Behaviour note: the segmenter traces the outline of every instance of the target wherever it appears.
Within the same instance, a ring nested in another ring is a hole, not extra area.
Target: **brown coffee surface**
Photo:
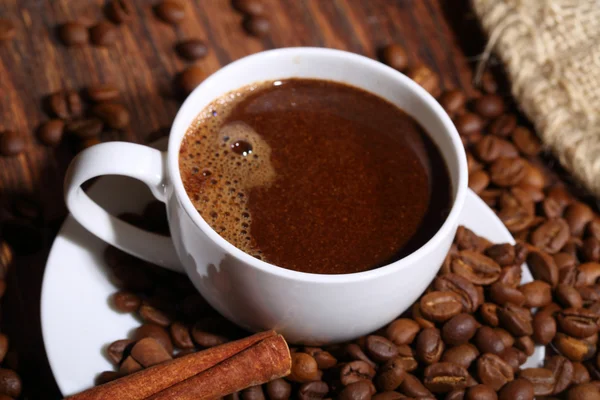
[[[358,88],[328,81],[305,79],[289,79],[250,86],[228,94],[208,105],[189,129],[180,149],[180,170],[186,191],[202,217],[225,239],[248,254],[284,268],[310,273],[333,274],[360,272],[388,264],[413,252],[433,236],[443,223],[450,209],[452,188],[447,168],[439,150],[415,120],[389,102]]]

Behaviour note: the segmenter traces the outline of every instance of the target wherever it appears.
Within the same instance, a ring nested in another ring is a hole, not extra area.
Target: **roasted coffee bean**
[[[562,311],[557,314],[557,321],[561,331],[571,336],[578,338],[585,338],[595,334],[598,332],[598,325],[600,318],[595,313],[582,308],[577,309],[571,308]]]
[[[555,378],[551,370],[544,368],[528,368],[520,371],[519,378],[527,380],[532,383],[534,390],[534,396],[544,396],[552,394],[554,388],[555,382]]]
[[[483,285],[488,285],[494,282],[499,278],[501,270],[500,266],[490,258],[475,252],[467,250],[463,250],[459,254],[452,262],[452,272],[461,276],[462,276],[474,284]]]
[[[501,195],[499,199],[499,206],[501,209],[516,208],[521,208],[529,214],[533,215],[535,211],[535,205],[529,196],[523,191],[515,187],[504,191]]]
[[[541,148],[541,144],[539,140],[534,133],[530,130],[524,127],[517,127],[512,133],[512,137],[513,141],[521,153],[526,156],[535,156],[540,152]]]
[[[362,380],[372,380],[375,375],[375,370],[367,363],[363,361],[353,361],[346,364],[341,368],[340,373],[340,380],[343,385],[346,386],[352,383]],[[292,365],[292,374],[294,374],[294,369]],[[316,368],[316,361],[315,363],[315,370]]]
[[[534,389],[532,383],[525,379],[515,379],[514,381],[510,382],[503,386],[499,393],[499,400],[534,400]]]
[[[208,348],[218,346],[228,342],[229,340],[224,336],[210,332],[207,332],[204,327],[204,324],[200,323],[196,323],[192,328],[191,334],[193,339],[199,346]]]
[[[466,369],[460,365],[444,362],[440,362],[427,367],[424,372],[424,384],[427,389],[434,393],[446,393],[458,389],[463,389],[467,387],[467,379],[468,373]]]
[[[504,284],[500,282],[496,282],[490,286],[489,292],[489,296],[492,301],[500,306],[510,303],[521,306],[525,303],[525,297],[523,293],[519,290],[513,287]]]
[[[586,231],[588,236],[600,240],[600,218],[596,217],[594,219],[589,222],[586,226]]]
[[[267,395],[270,400],[288,400],[291,396],[291,385],[285,380],[283,378],[279,378],[271,381],[266,384],[265,388]]]
[[[542,202],[542,208],[545,216],[549,218],[557,218],[562,217],[565,206],[560,205],[555,199],[550,197],[546,197]]]
[[[498,356],[494,354],[484,354],[477,360],[477,371],[479,379],[482,383],[492,387],[493,389],[497,391],[507,383],[513,380],[514,374],[510,365],[508,364]]]
[[[566,221],[560,218],[548,220],[548,221],[541,225],[533,231],[530,238],[531,244],[550,254],[558,253],[560,250],[566,243],[569,238],[569,227]]]
[[[104,371],[99,374],[96,377],[94,382],[96,386],[104,384],[114,380],[120,377],[119,373],[115,371]],[[4,400],[10,400],[10,398],[6,399]]]
[[[541,190],[546,186],[546,177],[543,171],[539,168],[529,163],[528,162],[525,178],[521,181],[521,185],[527,185],[535,188],[539,190],[539,197],[534,201],[538,202],[543,200],[545,196]]]
[[[515,248],[511,244],[505,243],[503,244],[496,244],[491,246],[485,250],[485,254],[493,260],[502,267],[513,265],[515,260]]]
[[[583,245],[583,256],[586,261],[596,262],[600,261],[600,241],[594,237],[589,237],[584,240]]]
[[[246,32],[251,35],[257,37],[263,37],[269,34],[271,27],[270,21],[268,18],[261,16],[247,16],[243,22],[243,26]]]
[[[533,341],[530,336],[524,336],[516,338],[515,337],[515,342],[514,347],[524,352],[528,357],[532,355],[533,354],[535,349],[535,345]]]
[[[252,386],[242,390],[240,396],[242,400],[265,400],[265,397],[263,391],[262,386],[258,385],[254,386]]]
[[[11,370],[4,368],[0,368],[0,393],[12,397],[16,398],[20,396],[22,388],[22,384],[19,375],[15,372]]]
[[[331,368],[337,365],[337,359],[330,353],[326,351],[319,348],[313,347],[305,347],[302,351],[310,355],[314,358],[317,363],[319,369],[323,370]]]
[[[147,337],[153,338],[159,342],[166,350],[170,355],[173,351],[173,345],[171,341],[170,336],[164,328],[157,325],[151,324],[145,324],[133,330],[132,340],[137,341]]]
[[[26,146],[26,142],[23,136],[13,131],[4,131],[0,133],[0,155],[4,156],[9,157],[17,156],[25,150]]]
[[[479,115],[472,113],[467,112],[461,115],[456,119],[455,124],[457,129],[461,136],[469,136],[476,133],[481,131],[484,125],[484,121]]]
[[[481,193],[489,184],[490,180],[488,175],[485,171],[479,170],[481,171],[476,171],[470,174],[469,175],[469,188],[477,194]]]
[[[498,305],[491,303],[483,303],[480,309],[480,313],[483,320],[486,324],[490,326],[495,327],[499,325],[499,320],[497,312],[498,310]]]
[[[480,353],[475,346],[469,343],[464,344],[460,345],[450,348],[444,352],[441,361],[444,362],[448,362],[460,365],[465,368],[469,368],[474,360],[478,357]]]
[[[567,400],[596,400],[600,399],[600,391],[597,386],[591,383],[586,383],[570,388],[567,395]]]
[[[204,41],[197,39],[190,39],[181,42],[177,44],[176,49],[177,53],[183,58],[187,60],[192,61],[200,59],[206,56],[208,49]]]
[[[456,89],[447,91],[442,95],[440,99],[440,103],[446,112],[452,117],[457,115],[464,110],[465,105],[466,101],[466,96],[463,91],[462,91]]]
[[[492,245],[488,240],[482,237],[477,235],[469,229],[463,226],[459,226],[456,233],[455,238],[455,243],[457,246],[458,250],[470,250],[478,253],[483,251]],[[450,256],[456,256],[459,252],[453,252]]]
[[[197,66],[191,66],[181,73],[178,78],[178,84],[182,91],[186,94],[190,93],[203,81],[206,76],[205,72],[201,67]]]
[[[388,391],[386,392],[382,392],[375,394],[372,398],[372,400],[400,400],[406,398],[406,396],[394,391]]]
[[[496,392],[489,386],[480,384],[475,386],[471,387],[466,390],[464,400],[497,400],[498,398]]]
[[[131,346],[135,342],[132,340],[125,339],[121,340],[118,340],[110,344],[107,348],[106,352],[108,357],[113,364],[118,365],[123,359],[123,355],[127,348]]]
[[[110,0],[106,7],[106,12],[108,17],[115,23],[120,24],[128,21],[133,18],[134,11],[133,7],[128,0]]]
[[[559,270],[564,268],[571,267],[575,267],[577,264],[577,259],[572,255],[568,253],[562,252],[560,252],[553,255],[553,258]]]
[[[592,344],[588,343],[583,340],[571,337],[559,332],[556,335],[553,341],[554,346],[558,351],[558,352],[572,361],[579,362],[588,360],[593,356],[596,350],[596,346]]]
[[[223,400],[241,400],[241,396],[240,392],[234,392],[236,393],[232,393],[223,397]]]
[[[418,363],[416,359],[415,360],[415,355],[413,350],[410,346],[406,345],[398,345],[398,355],[396,358],[402,365],[404,369],[408,372],[414,371],[418,367]]]
[[[118,33],[116,27],[112,24],[106,21],[101,21],[90,29],[90,35],[91,41],[94,45],[99,46],[108,46],[112,45],[116,42]]]
[[[428,328],[421,331],[417,337],[416,342],[416,356],[418,360],[427,365],[438,362],[441,357],[445,347],[438,329],[434,328]]]
[[[503,137],[507,137],[513,132],[517,125],[517,121],[515,116],[510,114],[506,114],[501,116],[500,116],[492,121],[488,128],[489,133],[498,136]]]
[[[504,344],[500,336],[496,333],[494,329],[487,326],[481,326],[477,331],[474,337],[474,343],[477,347],[481,353],[487,353],[498,354],[502,353],[505,349]]]
[[[48,105],[53,114],[62,119],[72,119],[81,116],[83,112],[83,106],[81,98],[77,92],[73,91],[63,91],[61,92],[56,92],[48,97]]]
[[[152,306],[148,304],[144,303],[139,308],[138,312],[143,321],[161,326],[166,328],[170,325],[171,321],[168,315]]]
[[[377,388],[381,391],[391,391],[396,389],[401,384],[405,377],[407,372],[404,367],[403,361],[398,358],[387,361],[382,367],[381,367],[375,380]]]
[[[154,8],[155,13],[158,18],[165,22],[173,25],[177,25],[184,19],[185,15],[185,8],[183,4],[179,1],[175,0],[164,0]]]
[[[58,32],[60,38],[65,45],[70,46],[77,46],[87,44],[89,41],[89,33],[87,28],[82,24],[78,22],[70,22],[66,23],[59,27]]]
[[[371,382],[362,380],[360,381],[354,382],[346,386],[340,393],[338,397],[339,400],[370,400],[374,393]]]
[[[527,262],[530,270],[534,278],[549,283],[554,289],[558,282],[558,269],[552,257],[544,252],[535,250],[529,253],[527,257]]]
[[[474,284],[464,277],[456,274],[447,274],[443,276],[438,276],[434,282],[435,289],[439,291],[451,291],[458,294],[460,296],[464,311],[469,312],[475,312],[481,303],[483,299],[479,294]]]
[[[9,20],[4,18],[0,18],[0,42],[8,40],[13,38],[16,30],[14,24]]]
[[[431,392],[426,388],[418,378],[408,373],[399,388],[398,391],[405,395],[409,397],[418,398],[426,397],[429,398],[433,397]]]
[[[462,313],[453,317],[444,324],[442,330],[442,337],[445,343],[452,345],[459,345],[467,342],[474,336],[477,329],[478,324],[471,314]]]
[[[298,400],[316,400],[325,398],[329,391],[328,383],[321,381],[313,381],[304,383],[299,387],[298,392]]]
[[[532,319],[530,310],[509,303],[498,309],[498,315],[500,324],[512,334],[515,336],[527,336],[533,334]]]
[[[525,298],[525,307],[530,308],[544,307],[552,302],[552,292],[551,287],[548,283],[541,281],[536,281],[531,282],[520,286],[520,291],[524,294]],[[561,285],[557,286],[560,287]]]
[[[124,291],[118,291],[112,295],[112,302],[116,310],[120,312],[125,313],[136,312],[140,308],[141,302],[140,298],[132,292]]]
[[[172,340],[176,347],[180,349],[194,349],[194,344],[191,337],[189,329],[187,326],[180,322],[174,322],[169,328],[170,333]]]
[[[289,374],[288,379],[297,382],[307,382],[312,381],[317,379],[318,375],[318,366],[315,359],[311,356],[305,353],[296,352],[292,354],[292,366],[290,376]]]
[[[58,119],[54,119],[46,122],[42,124],[38,132],[38,139],[44,144],[48,146],[53,147],[57,146],[61,141],[63,136],[65,124],[63,120]]]
[[[564,217],[570,228],[571,235],[576,236],[581,236],[587,224],[594,219],[594,214],[590,207],[580,202],[576,202],[571,204],[566,208],[565,212]]]
[[[488,163],[492,162],[496,160],[502,156],[502,140],[494,136],[485,136],[476,144],[474,148],[474,152],[478,159],[484,162]]]
[[[582,363],[578,362],[572,362],[573,368],[572,384],[577,385],[584,383],[588,383],[590,380],[590,376],[588,371],[586,368]]]
[[[555,336],[557,331],[557,327],[556,322],[552,315],[548,313],[538,312],[533,317],[533,332],[532,336],[535,342],[541,344],[546,345],[552,342]]]
[[[145,338],[138,341],[131,349],[131,357],[144,367],[149,367],[172,359],[171,354],[167,352],[163,346],[159,342],[152,338]]]
[[[526,359],[526,357],[523,352],[513,347],[507,347],[502,353],[498,354],[508,365],[510,365],[514,372],[518,371],[521,364],[521,359],[522,357]]]
[[[97,105],[92,108],[92,113],[103,121],[105,125],[111,128],[116,129],[122,129],[128,126],[130,121],[129,113],[125,107],[120,104],[114,103],[102,103]]]
[[[526,172],[526,162],[521,158],[513,158],[501,157],[493,162],[489,170],[491,181],[495,184],[502,187],[513,186],[518,185],[525,176]]]
[[[438,322],[442,322],[447,320],[458,314],[462,311],[462,300],[460,296],[454,292],[448,291],[444,292],[440,291],[434,291],[423,296],[420,301],[420,309],[423,316],[430,320]]]
[[[552,394],[557,394],[562,392],[570,385],[573,380],[573,376],[574,370],[573,363],[566,358],[557,354],[556,356],[553,356],[545,361],[545,367],[552,372],[555,381]]]
[[[504,103],[501,97],[493,94],[488,94],[480,97],[475,101],[474,108],[476,112],[480,115],[485,118],[496,118],[500,116],[504,113]]]
[[[403,71],[407,68],[409,63],[409,59],[406,51],[404,47],[397,43],[393,43],[381,49],[381,54],[382,60],[385,64],[399,71]],[[459,98],[455,98],[452,103],[451,101],[451,106],[457,108],[457,109],[461,107]],[[457,92],[459,93],[458,97],[463,96],[463,106],[464,104],[464,94],[461,92]]]
[[[506,348],[512,347],[515,341],[514,337],[507,331],[505,329],[499,328],[494,328],[494,330],[501,340]]]
[[[87,97],[94,102],[102,102],[116,100],[119,96],[119,90],[115,87],[109,84],[99,84],[95,85],[89,86],[86,90]]]
[[[136,361],[133,357],[129,356],[124,360],[119,367],[119,373],[123,375],[128,375],[141,370],[143,369],[142,365]]]
[[[431,94],[432,96],[437,97],[440,91],[440,83],[438,75],[427,66],[422,64],[411,68],[407,71],[406,70],[406,75],[413,80]]]
[[[387,339],[381,336],[375,335],[369,335],[366,339],[366,349],[372,359],[378,362],[385,362],[396,357],[398,353],[398,350],[395,344]]]
[[[524,208],[520,207],[503,207],[498,214],[498,216],[508,229],[512,233],[517,233],[522,232],[530,226],[531,226],[534,221],[534,215]]]
[[[394,343],[398,345],[407,344],[411,344],[416,336],[420,330],[420,326],[413,320],[405,318],[400,318],[390,323],[387,327],[385,331],[385,336]]]
[[[577,271],[576,282],[575,286],[581,287],[582,286],[589,286],[594,285],[600,276],[600,263],[588,262],[578,266]]]
[[[351,360],[363,361],[370,365],[371,367],[375,368],[376,364],[367,356],[358,344],[354,343],[349,343],[344,346],[344,351],[347,357]]]

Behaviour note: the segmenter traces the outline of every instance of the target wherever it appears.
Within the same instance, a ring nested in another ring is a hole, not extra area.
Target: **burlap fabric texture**
[[[493,52],[503,61],[512,84],[512,92],[524,112],[533,122],[544,144],[551,149],[566,169],[595,195],[600,196],[600,0],[471,0],[475,11],[483,27],[488,32],[488,43],[482,62]]]

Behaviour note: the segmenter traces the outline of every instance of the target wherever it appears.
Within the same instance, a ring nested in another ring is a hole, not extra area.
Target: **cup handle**
[[[145,183],[158,200],[165,202],[166,154],[150,147],[124,142],[111,142],[97,145],[80,152],[71,163],[66,174],[64,194],[67,206],[74,218],[85,228],[104,241],[128,253],[157,265],[179,272],[184,272],[170,238],[143,230],[112,216],[89,197],[81,187],[83,183],[93,178],[104,175],[120,175],[132,177]]]

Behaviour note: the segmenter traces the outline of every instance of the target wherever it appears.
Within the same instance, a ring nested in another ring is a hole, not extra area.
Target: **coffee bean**
[[[574,385],[577,385],[590,382],[590,377],[589,372],[583,364],[579,362],[572,362],[573,370],[572,381],[570,382]]]
[[[241,391],[240,396],[242,400],[265,400],[265,397],[261,386],[259,385],[255,385],[257,386],[252,386],[245,389]]]
[[[435,291],[423,296],[420,301],[420,308],[422,313],[427,319],[438,322],[442,322],[447,320],[458,314],[462,311],[462,301],[460,296],[454,292],[448,291],[447,292]]]
[[[291,380],[297,382],[306,382],[311,381],[316,379],[318,374],[318,366],[314,358],[307,354],[298,352],[292,354],[292,366],[291,373],[287,378]]]
[[[118,33],[114,25],[106,21],[101,21],[96,25],[90,28],[90,35],[91,41],[94,45],[99,46],[111,46],[116,42]]]
[[[14,24],[9,20],[4,18],[0,18],[0,42],[8,40],[13,38],[16,30]]]
[[[418,363],[415,357],[414,351],[407,345],[398,345],[398,356],[396,357],[396,361],[400,362],[405,371],[409,372],[413,371],[418,367]]]
[[[188,94],[196,88],[204,79],[206,75],[202,68],[198,66],[191,66],[181,73],[178,78],[178,82],[179,86],[184,93]]]
[[[499,305],[504,305],[510,303],[520,306],[525,303],[525,297],[523,293],[519,290],[511,286],[505,284],[501,282],[497,282],[492,284],[489,290],[489,296],[491,300],[495,303]],[[512,267],[506,267],[507,270]]]
[[[544,368],[528,368],[520,371],[519,378],[527,380],[532,383],[534,391],[534,396],[544,396],[552,394],[554,388],[555,382],[555,378],[551,370]]]
[[[118,291],[112,295],[112,302],[116,310],[123,313],[128,313],[137,311],[140,307],[141,301],[139,297],[133,293],[126,291]]]
[[[484,354],[477,360],[477,373],[480,381],[497,391],[503,386],[514,379],[514,374],[512,369],[509,364],[508,364],[498,356],[494,354]]]
[[[458,256],[452,261],[452,272],[461,276],[462,276],[471,282],[478,285],[488,285],[494,282],[499,278],[501,270],[500,266],[490,258],[478,253],[471,251],[465,250],[460,252]]]
[[[533,354],[535,349],[535,345],[533,341],[530,336],[520,336],[522,337],[515,338],[515,342],[514,347],[524,352],[528,357],[532,355]]]
[[[314,358],[317,363],[319,369],[322,370],[332,368],[337,365],[337,359],[330,353],[319,348],[313,347],[305,347],[302,351],[310,355]]]
[[[125,358],[125,360],[120,364],[119,369],[119,373],[122,375],[128,375],[141,370],[143,369],[142,365],[137,362],[133,357],[129,356]]]
[[[541,281],[536,281],[525,284],[519,287],[520,291],[524,294],[525,298],[525,307],[530,308],[544,307],[552,302],[552,292],[551,287],[548,283]]]
[[[515,260],[515,250],[513,245],[507,243],[502,244],[496,244],[491,246],[485,250],[485,254],[501,266],[506,266],[513,265]]]
[[[354,382],[346,386],[340,393],[338,397],[339,400],[370,400],[373,393],[372,390],[372,384],[368,381],[360,381]]]
[[[454,347],[452,347],[445,351],[441,359],[442,362],[448,362],[460,365],[465,368],[469,368],[474,360],[478,357],[480,353],[475,346],[469,343],[465,343]]]
[[[116,129],[122,129],[128,126],[130,119],[129,114],[126,108],[120,104],[112,103],[102,103],[93,107],[92,113],[103,121],[105,125],[111,128]]]
[[[155,13],[158,18],[165,22],[173,25],[177,25],[184,19],[185,15],[185,9],[184,5],[180,2],[176,0],[164,0],[154,8]]]
[[[496,393],[490,386],[480,384],[469,388],[465,391],[465,400],[497,400],[498,398]],[[511,399],[514,400],[516,399]]]
[[[291,394],[291,386],[285,379],[279,378],[268,382],[265,386],[266,391],[270,400],[286,400],[290,398]]]
[[[487,325],[494,327],[499,325],[499,320],[497,312],[498,310],[498,305],[491,303],[484,303],[480,308],[480,313],[483,320]]]
[[[375,368],[376,364],[366,355],[359,345],[355,343],[349,343],[344,346],[344,350],[347,357],[351,360],[363,361],[370,365],[371,367]]]
[[[581,362],[590,359],[594,354],[596,350],[596,346],[586,342],[583,340],[571,337],[562,333],[557,333],[553,341],[553,343],[558,352],[572,361]]]
[[[429,365],[438,362],[441,357],[445,347],[438,329],[434,328],[428,328],[421,331],[417,337],[416,342],[416,356],[418,360],[425,364]]]
[[[557,327],[555,319],[549,313],[539,312],[533,316],[533,332],[532,336],[536,343],[539,343],[545,345],[550,344],[556,335]]]
[[[442,330],[442,337],[445,343],[452,345],[459,345],[467,342],[476,334],[478,324],[471,314],[462,313],[453,317],[444,324]]]
[[[147,337],[153,338],[159,342],[166,350],[170,355],[173,351],[173,345],[171,341],[170,336],[164,328],[157,325],[151,324],[145,324],[133,330],[132,340],[137,341]]]
[[[270,20],[265,17],[261,16],[247,16],[243,22],[243,26],[246,32],[251,35],[257,37],[263,37],[269,34],[271,28],[270,24]]]
[[[498,315],[500,323],[505,329],[515,336],[527,336],[533,334],[532,318],[530,310],[509,303],[498,309]]]
[[[512,137],[513,141],[521,153],[526,156],[535,156],[540,152],[541,148],[541,144],[539,140],[532,131],[524,127],[516,127],[512,133]]]
[[[170,333],[172,340],[176,347],[180,349],[192,349],[195,347],[191,337],[189,327],[180,322],[174,322],[169,328]]]
[[[534,221],[534,215],[524,208],[520,207],[505,207],[500,210],[498,216],[508,229],[512,233],[516,233],[521,232],[531,226]]]
[[[491,123],[488,128],[489,133],[501,137],[507,137],[513,132],[517,125],[517,121],[515,116],[511,114],[505,114],[494,119]]]
[[[131,357],[144,367],[148,367],[159,364],[172,359],[170,353],[166,351],[162,344],[153,338],[148,337],[140,340],[131,348]]]
[[[456,274],[448,274],[443,276],[439,276],[434,282],[435,289],[441,291],[452,291],[460,296],[464,311],[469,312],[475,312],[481,303],[483,299],[478,292],[474,284],[464,277]]]
[[[465,106],[466,100],[466,96],[463,91],[462,91],[456,89],[447,91],[442,95],[440,99],[440,103],[449,116],[453,117],[463,111]]]
[[[208,51],[208,49],[204,41],[197,39],[190,39],[178,43],[176,47],[177,53],[183,58],[190,61],[198,60],[205,57]]]
[[[405,398],[405,396],[397,392],[393,391],[389,391],[385,392],[381,392],[376,394],[372,397],[372,400],[400,400]]]
[[[461,136],[469,136],[476,133],[481,131],[484,125],[484,122],[482,118],[476,114],[467,112],[461,115],[456,119],[455,124],[457,129]]]
[[[102,132],[103,126],[102,121],[96,118],[92,118],[88,119],[80,119],[71,121],[66,124],[66,131],[71,134],[81,139],[86,139],[94,137],[98,135]]]
[[[61,91],[53,94],[48,97],[48,105],[53,114],[62,119],[73,119],[82,115],[83,111],[83,105],[80,97],[78,93],[74,91]]]
[[[508,365],[510,365],[514,372],[516,372],[519,370],[521,363],[521,358],[526,359],[526,357],[523,352],[513,347],[507,347],[502,353],[498,354]]]
[[[485,118],[496,118],[500,116],[504,113],[504,103],[501,97],[493,94],[488,94],[480,97],[475,101],[474,108],[476,112],[480,115]]]
[[[484,171],[476,171],[473,173],[469,174],[469,188],[477,194],[482,192],[488,185],[490,181],[488,174]]]
[[[20,154],[24,151],[26,147],[26,143],[23,137],[19,134],[13,131],[5,131],[0,133],[0,155],[7,157],[12,157],[16,156]]]
[[[366,339],[366,349],[372,359],[378,362],[385,362],[397,356],[398,352],[396,345],[392,342],[385,338],[381,336],[375,335],[369,335]]]
[[[385,333],[386,337],[394,343],[398,345],[405,344],[411,344],[416,336],[420,330],[420,326],[413,320],[405,318],[400,318],[390,323],[387,327]]]
[[[419,379],[413,375],[407,374],[404,380],[400,386],[398,390],[403,394],[409,397],[420,398],[424,397],[431,398],[433,397],[431,392],[427,389]]]
[[[574,371],[573,363],[563,356],[557,355],[558,356],[553,356],[545,361],[545,368],[551,371],[554,377],[554,385],[553,389],[552,394],[557,394],[565,390],[571,383],[573,379],[573,375]]]
[[[578,338],[585,338],[595,334],[598,332],[598,325],[600,318],[595,313],[583,308],[575,309],[576,308],[571,308],[559,312],[557,316],[557,321],[561,331],[571,336]]]
[[[596,262],[600,261],[600,241],[594,237],[589,237],[584,240],[583,245],[583,258],[587,261]]]
[[[238,11],[244,14],[254,16],[259,16],[263,15],[267,13],[267,8],[262,0],[232,0],[232,6]]]
[[[581,236],[587,224],[594,219],[594,214],[590,207],[580,202],[576,202],[571,204],[566,208],[564,217],[569,226],[571,234],[574,236]]]
[[[551,254],[557,253],[566,243],[569,238],[569,226],[566,221],[561,218],[549,220],[535,229],[532,233],[530,238],[531,244],[548,253]]]
[[[114,380],[120,377],[119,373],[115,371],[104,371],[99,374],[96,377],[94,382],[96,386],[104,384]],[[5,399],[8,400],[10,399]]]
[[[9,369],[4,368],[0,368],[0,393],[4,394],[8,396],[16,398],[20,396],[22,388],[21,379],[17,373]]]
[[[588,236],[600,240],[600,218],[596,217],[593,220],[589,221],[587,225],[585,230]]]
[[[570,388],[567,395],[567,400],[596,400],[600,399],[600,391],[597,386],[591,383],[586,383]]]
[[[59,27],[58,32],[60,38],[65,45],[70,46],[78,46],[86,44],[89,42],[89,33],[87,28],[82,24],[78,22],[70,22],[66,23]]]
[[[494,330],[504,345],[505,348],[509,348],[512,347],[515,341],[514,337],[507,331],[505,329],[501,328],[494,328]]]
[[[457,230],[455,238],[455,242],[459,250],[470,250],[476,252],[482,252],[488,247],[492,244],[484,238],[477,235],[473,232],[467,228],[463,226],[459,226]],[[450,255],[454,256],[458,253],[455,252]]]
[[[403,71],[407,68],[409,63],[409,59],[406,51],[404,47],[398,43],[394,43],[382,48],[381,53],[382,61],[389,66],[399,71]],[[462,96],[464,97],[464,93]]]
[[[578,290],[574,287],[570,285],[564,284],[559,284],[556,289],[555,294],[558,300],[564,307],[569,308],[581,308],[583,305],[583,301],[581,296]]]
[[[478,329],[475,335],[474,339],[474,343],[477,347],[481,353],[486,353],[499,354],[503,352],[505,348],[504,344],[502,340],[498,334],[491,328],[487,326],[483,326]]]
[[[440,84],[438,75],[428,67],[425,65],[418,65],[411,68],[406,72],[407,76],[413,80],[431,94],[432,96],[437,97],[440,91]]]
[[[529,253],[527,257],[527,262],[530,270],[534,278],[545,282],[549,284],[553,287],[556,287],[558,280],[558,269],[552,257],[545,252],[536,250]]]
[[[600,277],[600,263],[589,262],[591,263],[585,263],[578,266],[577,269],[576,279],[575,286],[579,287],[584,286],[590,286],[595,284]]]
[[[325,398],[329,391],[329,388],[326,382],[321,381],[305,382],[299,387],[298,392],[298,400],[316,400]]]
[[[123,358],[125,352],[129,353],[128,348],[130,349],[131,345],[135,342],[132,340],[125,339],[121,340],[118,340],[110,344],[107,348],[106,352],[109,359],[116,365],[120,364]]]
[[[352,383],[362,380],[372,380],[375,375],[375,370],[367,363],[363,361],[353,361],[346,364],[341,368],[340,373],[340,380],[343,385],[346,386]],[[292,375],[294,372],[293,365],[292,367]],[[316,361],[315,364],[316,367]]]
[[[406,371],[402,360],[398,358],[387,361],[382,367],[381,367],[376,378],[376,384],[377,388],[381,391],[390,391],[394,390],[399,387],[406,375]]]
[[[54,119],[46,122],[40,126],[38,133],[38,139],[44,144],[48,146],[53,147],[57,146],[61,141],[63,136],[65,124],[63,120],[58,119]]]
[[[218,346],[228,342],[229,340],[224,336],[206,331],[203,323],[200,322],[193,325],[191,333],[195,343],[202,347],[208,348]]]
[[[534,400],[534,389],[532,384],[528,380],[520,378],[508,383],[500,390],[499,395],[499,400]]]
[[[130,21],[133,17],[134,9],[129,0],[112,0],[108,2],[106,7],[106,11],[108,18],[112,20],[114,23],[119,24]]]
[[[526,162],[521,158],[513,158],[501,157],[494,161],[489,170],[491,181],[495,184],[502,187],[513,186],[519,184],[526,174]]]
[[[444,362],[440,362],[427,367],[424,372],[424,384],[427,389],[434,393],[446,393],[458,389],[463,389],[467,387],[467,381],[468,373],[466,369],[460,365]]]
[[[87,96],[91,101],[99,103],[102,102],[115,100],[119,98],[119,90],[115,86],[108,84],[99,84],[90,86],[86,89]]]

